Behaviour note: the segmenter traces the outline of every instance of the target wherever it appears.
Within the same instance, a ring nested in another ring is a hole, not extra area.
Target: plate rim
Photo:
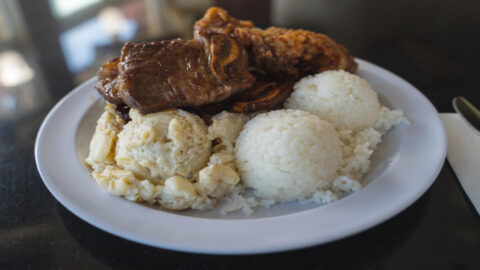
[[[123,230],[110,226],[108,222],[97,220],[90,214],[70,200],[63,195],[53,183],[45,169],[45,165],[40,156],[42,148],[41,143],[46,133],[47,128],[56,112],[71,98],[83,91],[96,80],[95,76],[75,88],[58,102],[50,111],[45,118],[37,133],[34,152],[37,168],[45,185],[55,198],[71,212],[86,222],[111,234],[139,243],[155,247],[165,248],[173,250],[207,254],[251,254],[268,253],[303,248],[326,243],[357,234],[386,221],[399,213],[415,202],[422,195],[426,192],[436,179],[442,168],[446,157],[447,143],[446,133],[438,112],[425,95],[407,81],[390,71],[367,61],[356,58],[360,67],[365,65],[365,69],[377,69],[406,83],[409,88],[422,96],[423,100],[435,114],[437,124],[440,124],[441,131],[438,138],[441,142],[440,154],[434,168],[431,169],[429,179],[425,181],[422,186],[417,189],[415,194],[410,194],[409,198],[404,200],[401,204],[397,204],[392,211],[386,212],[372,220],[363,223],[347,233],[338,233],[325,237],[305,239],[294,241],[283,240],[278,243],[272,243],[264,245],[254,245],[247,248],[236,248],[234,243],[227,244],[227,248],[223,245],[215,244],[204,247],[171,241],[163,242],[153,241],[134,233],[127,233]],[[311,215],[317,208],[293,214],[255,219],[232,220],[212,219],[208,220],[196,217],[188,217],[172,214],[180,222],[195,220],[195,222],[204,224],[213,222],[228,226],[234,224],[263,224],[266,219],[273,222],[280,220],[290,219],[294,216],[301,218]]]

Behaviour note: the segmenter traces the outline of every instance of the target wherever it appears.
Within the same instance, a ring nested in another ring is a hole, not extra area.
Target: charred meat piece
[[[123,103],[138,110],[143,114],[156,112],[169,108],[188,106],[196,106],[221,101],[236,93],[247,89],[253,85],[255,79],[250,73],[248,67],[248,57],[243,47],[230,37],[218,34],[211,34],[202,42],[198,40],[186,41],[179,39],[145,43],[126,43],[123,48],[121,56],[115,70],[115,61],[109,62],[99,70],[96,90],[110,102],[116,104]]]
[[[116,58],[104,64],[99,70],[97,74],[98,81],[95,87],[100,94],[108,101],[114,104],[121,103],[122,99],[116,87],[117,79],[119,72],[118,65],[121,58]]]
[[[357,64],[354,59],[343,46],[337,43],[325,35],[309,31],[271,27],[264,30],[256,27],[249,21],[244,21],[238,20],[228,15],[226,11],[220,8],[215,7],[209,9],[206,13],[203,18],[196,22],[194,26],[194,35],[196,39],[215,33],[219,33],[229,35],[241,44],[246,47],[250,57],[250,61],[253,66],[270,74],[278,77],[289,76],[298,78],[307,75],[321,72],[327,70],[333,70],[342,69],[353,73],[357,69]]]
[[[256,81],[254,85],[248,89],[230,97],[224,101],[197,107],[183,108],[201,116],[206,119],[224,110],[237,113],[244,113],[246,114],[280,108],[283,103],[293,90],[293,86],[296,81],[290,78],[279,79],[267,76],[258,72],[253,72],[256,79]]]
[[[120,103],[119,103],[115,105],[115,111],[118,116],[125,122],[123,123],[128,123],[131,119],[129,114],[130,110],[130,106],[129,108],[126,104]]]
[[[199,39],[210,34],[223,34],[235,37],[235,32],[238,29],[251,28],[255,28],[254,24],[250,21],[243,20],[239,20],[235,18],[230,16],[224,9],[217,7],[210,7],[204,15],[204,17],[197,21],[194,25],[194,38]]]
[[[287,97],[292,93],[295,80],[288,78],[281,80],[260,75],[257,75],[257,81],[253,87],[230,98],[232,102],[229,111],[237,113],[250,113],[269,110],[279,108],[283,103]]]

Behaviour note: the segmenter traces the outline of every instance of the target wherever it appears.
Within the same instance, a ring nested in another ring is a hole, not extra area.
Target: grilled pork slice
[[[179,39],[145,43],[126,43],[122,50],[121,57],[105,64],[98,72],[98,82],[96,86],[97,91],[108,101],[115,104],[123,103],[130,107],[138,110],[143,114],[157,112],[168,108],[196,106],[222,101],[232,95],[251,87],[255,81],[254,77],[249,71],[247,54],[242,46],[228,36],[219,34],[212,34],[207,37],[205,41],[193,40],[187,41]]]

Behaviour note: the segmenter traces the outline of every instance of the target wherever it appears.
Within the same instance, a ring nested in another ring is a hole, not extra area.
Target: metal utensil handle
[[[455,97],[453,100],[453,106],[456,112],[464,118],[464,119],[473,130],[479,135],[480,135],[480,111],[472,104],[466,99],[463,97]]]

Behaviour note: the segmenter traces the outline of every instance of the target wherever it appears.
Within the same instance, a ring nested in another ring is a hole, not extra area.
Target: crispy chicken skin
[[[271,75],[282,77],[286,76],[295,77],[301,77],[310,74],[318,73],[327,70],[333,70],[342,69],[353,73],[357,69],[357,64],[354,60],[353,56],[341,45],[336,43],[326,35],[304,30],[296,30],[281,28],[271,27],[264,30],[259,28],[254,27],[252,22],[238,20],[228,15],[226,11],[217,7],[213,7],[208,10],[202,19],[196,22],[194,26],[194,35],[196,39],[202,38],[203,36],[214,33],[228,34],[242,45],[246,47],[249,54],[250,61],[253,66]]]

